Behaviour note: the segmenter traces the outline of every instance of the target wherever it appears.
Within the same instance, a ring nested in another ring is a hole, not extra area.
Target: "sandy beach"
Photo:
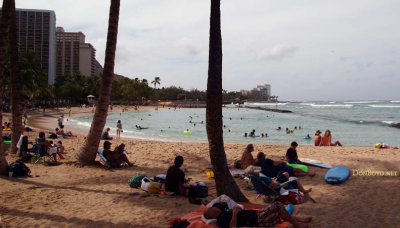
[[[139,189],[133,189],[127,183],[130,178],[139,173],[151,176],[165,173],[176,155],[182,155],[185,160],[182,168],[186,171],[186,176],[206,183],[209,188],[209,200],[216,197],[214,180],[209,180],[200,170],[211,165],[207,143],[187,143],[116,139],[112,140],[112,148],[123,142],[130,153],[128,157],[137,166],[110,170],[104,168],[92,166],[79,167],[74,162],[74,157],[84,140],[86,132],[77,132],[72,129],[66,129],[78,134],[77,138],[61,139],[66,149],[66,159],[60,160],[62,164],[55,166],[27,163],[33,177],[23,178],[0,177],[0,224],[5,227],[166,227],[169,220],[183,215],[200,206],[192,204],[185,197],[170,197],[159,195],[149,195]],[[323,178],[327,170],[314,167],[310,167],[311,172],[317,172],[315,177],[303,177],[299,179],[307,189],[312,187],[311,195],[318,203],[307,202],[298,206],[301,216],[314,216],[310,227],[397,227],[400,222],[399,189],[400,149],[377,149],[370,147],[324,147],[300,146],[296,149],[300,157],[315,159],[330,163],[332,165],[343,165],[348,167],[352,175],[346,182],[340,185],[328,185]],[[33,115],[29,120],[29,124],[34,127],[36,132],[28,133],[30,142],[34,140],[40,129],[51,130],[55,128],[59,114],[49,110],[45,115],[41,113]],[[255,145],[254,157],[260,151],[266,153],[268,158],[278,160],[286,153],[287,145]],[[246,145],[242,144],[226,144],[225,148],[229,164],[239,159]],[[241,178],[236,180],[243,192],[252,203],[265,204],[262,198],[257,198],[254,190],[245,190],[246,184]],[[391,171],[398,176],[369,176],[361,171]],[[79,108],[73,108],[73,113],[91,112],[90,108],[83,110]],[[18,159],[15,155],[8,153],[7,158],[9,163]],[[115,107],[112,111],[120,111],[121,107]]]

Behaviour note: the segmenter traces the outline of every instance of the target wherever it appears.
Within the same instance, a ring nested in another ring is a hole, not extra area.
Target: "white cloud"
[[[298,51],[298,48],[294,47],[295,46],[281,45],[275,45],[272,49],[268,50],[269,49],[265,49],[261,50],[257,57],[257,59],[261,60],[274,61],[282,60],[282,59],[290,57],[294,55],[294,53]]]
[[[400,72],[399,60],[400,56],[400,13],[400,1],[396,0],[358,0],[316,1],[312,0],[296,1],[287,0],[277,1],[253,0],[249,1],[232,0],[221,2],[221,24],[223,43],[223,67],[224,89],[231,90],[250,89],[259,84],[270,83],[274,94],[284,100],[327,99],[333,100],[345,97],[347,100],[365,97],[369,99],[400,99],[397,87],[400,83],[400,78],[390,72]],[[162,80],[162,86],[177,85],[187,89],[191,88],[206,89],[208,55],[210,1],[198,0],[130,0],[121,2],[116,66],[115,72],[129,76],[152,78],[159,75]],[[92,43],[97,51],[97,57],[103,65],[110,0],[88,0],[84,1],[68,0],[17,0],[17,8],[37,8],[55,10],[57,19],[57,26],[62,26],[68,31],[83,31],[86,35],[86,41]],[[384,90],[373,92],[384,77],[387,82]],[[357,87],[348,85],[357,77]],[[331,90],[327,85],[334,85]]]

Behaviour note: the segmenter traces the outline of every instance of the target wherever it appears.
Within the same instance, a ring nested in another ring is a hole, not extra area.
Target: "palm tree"
[[[17,40],[16,23],[15,0],[10,0],[9,13],[10,18],[9,21],[9,37],[8,35],[9,42],[10,64],[11,91],[11,99],[12,109],[11,107],[12,115],[12,140],[11,151],[13,154],[16,150],[16,145],[21,135],[22,131],[22,118],[21,95],[21,79],[19,74],[18,65],[18,47]]]
[[[161,79],[159,77],[155,77],[153,81],[151,82],[154,86],[155,89],[156,87],[157,83],[159,86],[160,84]]]
[[[102,132],[105,125],[108,112],[108,107],[110,102],[110,98],[114,73],[115,59],[115,54],[117,42],[118,27],[120,3],[120,0],[111,0],[109,19],[108,31],[105,55],[105,62],[104,66],[101,86],[95,112],[89,133],[83,145],[80,149],[76,156],[77,159],[82,165],[94,163]]]
[[[237,202],[249,202],[243,194],[234,180],[228,168],[226,156],[224,149],[223,134],[222,125],[223,127],[222,112],[222,43],[220,21],[220,0],[211,0],[210,30],[209,53],[209,61],[208,76],[206,100],[206,127],[209,145],[209,149],[210,157],[215,177],[215,181],[218,195],[225,194],[229,196]]]
[[[8,27],[9,13],[9,5],[10,1],[8,0],[4,0],[3,3],[2,8],[2,12],[0,20],[0,123],[2,123],[2,113],[3,93],[3,78],[5,59],[5,55],[7,44]],[[0,175],[6,175],[8,167],[8,164],[4,154],[5,154],[3,150],[3,145],[4,144],[0,143]],[[0,127],[0,135],[2,135],[2,127]]]

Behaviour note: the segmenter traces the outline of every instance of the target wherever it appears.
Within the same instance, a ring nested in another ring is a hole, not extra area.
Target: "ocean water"
[[[379,142],[387,143],[391,147],[400,146],[400,129],[389,126],[393,123],[400,123],[400,101],[328,101],[326,102],[313,102],[279,103],[275,104],[267,103],[246,103],[244,107],[265,107],[289,110],[294,113],[280,113],[244,108],[237,109],[233,104],[223,109],[224,137],[225,143],[236,143],[245,144],[249,143],[262,144],[277,144],[288,145],[292,141],[296,141],[302,145],[312,145],[314,140],[305,140],[304,138],[308,133],[312,139],[317,128],[323,132],[328,129],[332,132],[332,142],[338,140],[345,146],[371,146]],[[171,109],[150,110],[135,112],[109,113],[106,126],[111,127],[111,135],[115,135],[116,123],[121,120],[124,131],[122,137],[166,141],[184,141],[207,142],[205,122],[205,109]],[[93,115],[74,115],[68,124],[76,128],[84,129],[90,127]],[[268,138],[256,137],[243,137],[245,132],[249,133],[254,128],[257,136],[263,133],[268,133]],[[294,134],[285,134],[285,128],[293,130],[295,126],[301,126],[303,130],[294,130]],[[137,125],[149,128],[140,130],[135,127]],[[182,133],[187,129],[193,133],[189,134]],[[279,125],[283,129],[280,131],[275,130]]]

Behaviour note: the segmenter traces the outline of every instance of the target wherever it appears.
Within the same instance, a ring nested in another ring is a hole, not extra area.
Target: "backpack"
[[[31,171],[30,170],[22,161],[18,160],[9,165],[9,172],[13,172],[12,177],[19,177],[28,176]]]
[[[208,195],[208,189],[203,182],[196,182],[196,185],[187,187],[185,189],[185,193],[184,195],[188,197],[207,197]]]
[[[128,183],[132,188],[137,188],[141,187],[141,182],[144,177],[148,177],[144,174],[138,174],[136,175],[129,180]]]
[[[49,137],[51,139],[57,139],[58,137],[56,134],[52,133],[51,133]]]

